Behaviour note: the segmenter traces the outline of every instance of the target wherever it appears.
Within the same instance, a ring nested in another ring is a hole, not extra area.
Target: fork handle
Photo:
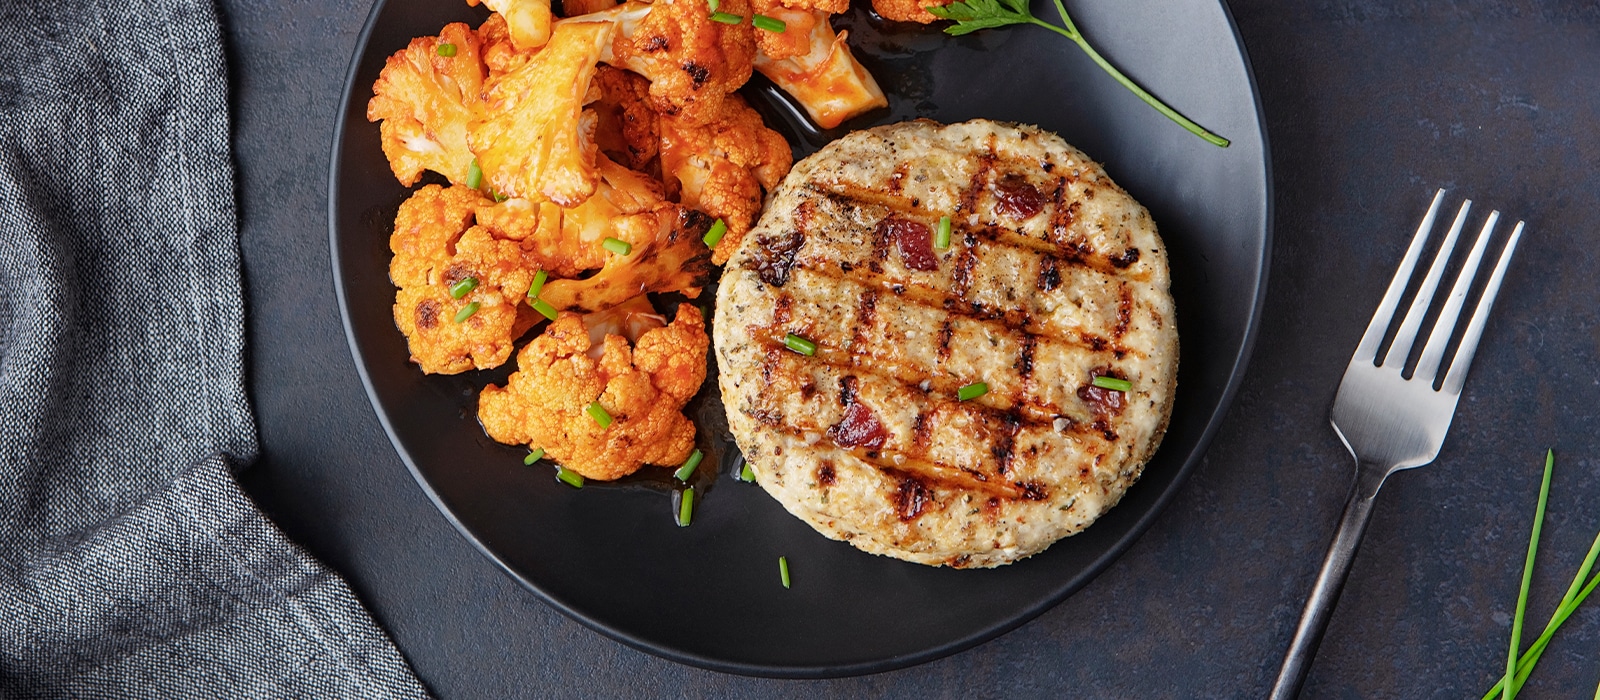
[[[1364,462],[1359,465],[1356,482],[1345,508],[1337,531],[1331,543],[1270,696],[1271,700],[1292,700],[1298,696],[1326,628],[1329,619],[1347,578],[1353,559],[1370,518],[1376,495],[1383,482],[1388,470]]]

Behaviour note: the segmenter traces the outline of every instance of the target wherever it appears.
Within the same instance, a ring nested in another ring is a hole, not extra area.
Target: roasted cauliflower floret
[[[637,72],[650,81],[649,92],[656,111],[663,115],[674,115],[700,125],[712,118],[724,97],[741,87],[750,78],[755,50],[754,30],[747,20],[733,26],[712,21],[705,0],[657,0],[650,4],[634,2],[569,20],[575,22],[611,22],[619,31],[602,61]],[[721,0],[720,11],[746,17],[750,14],[749,0]]]
[[[783,32],[755,31],[758,55],[774,59],[781,59],[807,54],[810,50],[809,35],[815,22],[828,22],[830,12],[806,7],[797,7],[779,0],[751,0],[753,12],[785,22],[785,27]],[[842,4],[839,12],[847,8],[847,4]]]
[[[843,13],[849,9],[849,0],[778,0],[784,8],[800,11],[822,13],[830,15]],[[758,12],[762,11],[758,8]]]
[[[493,13],[477,29],[480,46],[480,55],[485,65],[489,79],[495,79],[523,65],[535,54],[538,50],[519,50],[512,39],[510,29],[504,16],[498,13]]]
[[[680,292],[690,298],[696,298],[710,274],[710,257],[702,239],[712,221],[705,214],[664,202],[651,212],[620,218],[614,226],[612,236],[629,243],[632,249],[625,256],[609,252],[604,266],[587,278],[551,280],[545,286],[540,297],[559,310],[603,310],[645,292]]]
[[[528,60],[486,83],[483,119],[475,123],[468,138],[472,151],[477,155],[486,185],[505,196],[545,199],[563,206],[576,206],[593,193],[599,177],[595,171],[596,148],[592,140],[593,119],[584,119],[582,108],[602,50],[608,45],[615,28],[607,23],[557,22],[550,41]]]
[[[468,6],[476,6],[481,2],[491,10],[504,18],[510,38],[517,50],[530,51],[543,46],[551,37],[553,17],[550,0],[467,0]]]
[[[473,154],[468,145],[468,132],[480,104],[485,68],[479,54],[480,47],[477,34],[464,23],[446,24],[439,36],[415,38],[407,48],[390,56],[373,87],[374,94],[367,106],[368,121],[380,121],[382,147],[398,180],[408,187],[414,184],[424,170],[437,171],[455,183],[465,183]]]
[[[676,190],[680,204],[723,220],[728,230],[716,247],[713,263],[724,263],[759,216],[762,205],[762,188],[774,188],[789,171],[793,161],[792,149],[783,137],[765,126],[759,115],[736,94],[723,101],[709,123],[696,125],[678,116],[663,116],[659,120],[661,169],[670,192]]]
[[[592,339],[581,315],[566,312],[517,354],[518,371],[511,375],[505,387],[490,385],[480,393],[479,419],[489,437],[500,442],[544,449],[546,455],[569,469],[591,479],[610,480],[631,474],[645,464],[675,465],[687,458],[694,446],[695,425],[680,412],[705,379],[709,341],[699,309],[684,303],[671,324],[642,333],[632,348],[625,337],[607,333],[599,343],[600,357],[591,357]],[[596,402],[610,415],[611,425],[603,427],[586,409]]]
[[[666,205],[660,185],[650,178],[614,163],[602,155],[597,160],[598,185],[595,194],[575,207],[563,208],[551,202],[517,199],[477,208],[477,222],[494,231],[498,237],[519,241],[531,265],[555,277],[573,278],[586,271],[603,267],[612,256],[603,246],[604,238],[616,238],[632,245],[649,245],[658,235],[660,216],[655,211]]]
[[[820,14],[808,25],[804,25],[807,49],[784,56],[766,52],[756,57],[755,68],[798,101],[821,128],[834,128],[848,119],[888,104],[887,99],[873,77],[853,56],[846,41],[847,33],[835,33],[825,15]],[[794,33],[798,25],[791,23],[786,34]]]
[[[391,281],[399,288],[393,312],[396,325],[406,335],[412,359],[426,373],[453,374],[475,368],[490,368],[504,363],[511,353],[513,340],[531,327],[537,319],[521,301],[533,277],[519,243],[497,238],[486,228],[472,225],[474,211],[490,202],[477,191],[460,185],[446,189],[431,184],[419,190],[400,207],[390,245],[394,254],[390,268]],[[458,299],[452,288],[462,292]]]
[[[659,171],[659,164],[655,162],[658,151],[659,137],[656,114],[650,104],[648,80],[632,72],[608,66],[601,66],[596,73],[593,84],[599,98],[590,105],[597,117],[595,140],[599,148],[606,156],[630,169],[644,173]]]
[[[928,24],[941,19],[924,10],[927,5],[943,6],[948,4],[954,0],[872,0],[873,10],[882,17],[893,21],[912,22]]]

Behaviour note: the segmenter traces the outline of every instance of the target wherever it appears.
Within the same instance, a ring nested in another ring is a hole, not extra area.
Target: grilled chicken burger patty
[[[930,565],[993,567],[1025,558],[1084,528],[1117,503],[1159,445],[1170,415],[1176,378],[1178,345],[1165,251],[1148,212],[1108,178],[1101,167],[1058,137],[1034,127],[979,120],[952,125],[915,121],[852,133],[796,164],[724,271],[717,300],[714,338],[722,395],[733,435],[764,488],[788,510],[825,535],[873,553]],[[938,248],[942,216],[951,221],[948,247]]]

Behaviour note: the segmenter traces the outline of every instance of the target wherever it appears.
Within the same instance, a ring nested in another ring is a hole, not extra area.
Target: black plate
[[[556,482],[548,466],[523,467],[525,451],[489,442],[474,419],[477,389],[509,372],[426,377],[408,362],[404,340],[392,323],[387,241],[397,207],[409,194],[391,176],[364,108],[384,59],[416,36],[434,34],[448,21],[477,22],[483,15],[458,0],[379,1],[360,39],[334,143],[330,191],[330,225],[335,279],[354,356],[375,409],[399,453],[430,497],[469,540],[552,606],[607,635],[661,656],[704,667],[745,674],[796,677],[852,675],[909,666],[969,647],[1023,624],[1085,585],[1146,529],[1200,459],[1243,376],[1264,288],[1270,226],[1270,182],[1265,137],[1250,69],[1226,8],[1214,0],[1114,0],[1070,2],[1078,25],[1114,63],[1195,120],[1234,141],[1227,150],[1208,145],[1165,119],[1120,87],[1063,38],[1032,27],[993,30],[955,40],[924,27],[883,24],[859,8],[839,18],[859,56],[890,94],[891,107],[846,126],[855,128],[920,116],[948,122],[980,117],[1040,124],[1104,162],[1112,177],[1150,209],[1169,247],[1183,351],[1177,402],[1164,446],[1120,505],[1090,529],[1020,563],[994,570],[935,569],[870,555],[818,535],[758,489],[730,478],[736,464],[714,396],[700,401],[701,446],[713,450],[698,484],[702,496],[691,528],[675,527],[671,490],[663,480],[644,478],[575,490]],[[746,91],[804,156],[832,136],[805,130],[759,77]],[[794,588],[780,587],[777,558],[788,557]],[[1052,7],[1036,1],[1041,18]]]

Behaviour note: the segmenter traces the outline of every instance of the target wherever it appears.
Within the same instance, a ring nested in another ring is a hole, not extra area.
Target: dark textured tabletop
[[[1255,70],[1271,144],[1275,216],[1270,282],[1253,361],[1234,407],[1201,466],[1147,534],[1084,590],[1017,630],[960,654],[902,671],[832,681],[781,681],[724,675],[667,662],[612,641],[547,607],[471,547],[430,503],[393,450],[367,401],[344,338],[329,267],[326,194],[330,143],[346,67],[371,4],[368,0],[222,0],[231,73],[240,221],[247,287],[250,384],[264,456],[243,478],[246,488],[291,536],[344,575],[431,690],[445,698],[578,697],[1260,697],[1272,681],[1353,478],[1353,463],[1328,425],[1327,412],[1345,364],[1434,189],[1441,187],[1527,222],[1525,241],[1506,282],[1446,443],[1435,465],[1400,474],[1387,484],[1307,685],[1306,697],[1478,698],[1503,669],[1544,449],[1555,448],[1557,463],[1525,635],[1536,636],[1566,588],[1600,522],[1600,270],[1594,214],[1600,203],[1600,2],[1518,1],[1237,0],[1229,3]],[[1552,642],[1523,697],[1590,697],[1600,679],[1599,600],[1579,610]]]

